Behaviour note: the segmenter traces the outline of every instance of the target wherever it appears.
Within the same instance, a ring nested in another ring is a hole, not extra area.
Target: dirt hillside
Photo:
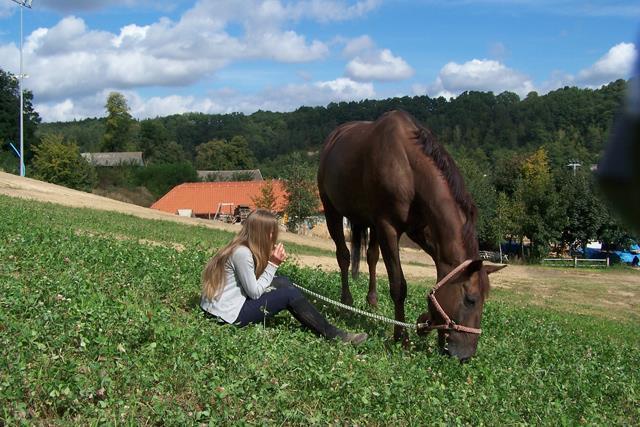
[[[16,197],[54,203],[67,206],[96,209],[124,213],[143,218],[172,221],[188,224],[197,224],[216,229],[226,230],[232,232],[238,231],[240,226],[196,218],[181,217],[158,210],[143,207],[94,194],[71,189],[61,186],[11,174],[0,172],[0,194]],[[282,241],[331,251],[335,249],[334,243],[329,239],[313,236],[302,236],[284,231],[280,236]],[[320,266],[324,269],[337,269],[337,263],[333,257],[319,257],[303,256],[298,258],[302,265]],[[432,260],[425,254],[420,251],[408,248],[402,248],[402,257],[405,262],[433,265]],[[426,270],[407,275],[416,278],[425,276]],[[383,268],[383,264],[381,259],[377,269]],[[363,264],[361,271],[367,271],[367,266]],[[410,266],[410,270],[417,266]]]

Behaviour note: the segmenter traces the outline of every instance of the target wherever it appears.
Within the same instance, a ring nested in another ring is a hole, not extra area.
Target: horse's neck
[[[429,213],[428,225],[425,229],[425,237],[431,248],[429,252],[435,261],[439,280],[467,259],[476,259],[478,255],[477,240],[474,233],[465,234],[466,221],[471,220],[463,214],[455,201],[451,199],[450,203],[435,204]]]
[[[422,198],[423,202],[418,204],[424,208],[419,215],[423,215],[425,235],[427,246],[432,247],[430,253],[436,264],[439,279],[444,276],[467,259],[476,259],[478,254],[477,241],[474,231],[465,236],[465,226],[468,221],[474,221],[466,215],[458,203],[441,171],[432,159],[423,155],[414,144],[408,147],[411,152],[412,165],[416,179],[416,197]]]

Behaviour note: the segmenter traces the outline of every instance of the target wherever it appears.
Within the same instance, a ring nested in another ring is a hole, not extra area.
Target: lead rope
[[[421,323],[408,323],[402,322],[356,308],[330,299],[311,290],[307,289],[302,286],[292,282],[293,285],[303,291],[321,300],[346,310],[371,318],[383,322],[407,328],[417,329],[418,328],[431,328],[431,322]]]
[[[321,300],[346,310],[383,322],[407,328],[418,329],[454,331],[476,334],[481,334],[481,329],[459,325],[452,321],[440,305],[435,297],[435,292],[461,270],[465,269],[472,261],[470,259],[463,262],[438,282],[435,286],[427,295],[445,322],[443,325],[434,325],[429,321],[421,323],[410,323],[402,322],[356,308],[330,299],[324,296],[305,288],[302,286],[292,282],[293,286]]]

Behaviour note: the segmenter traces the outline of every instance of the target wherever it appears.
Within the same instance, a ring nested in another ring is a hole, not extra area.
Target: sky
[[[133,116],[139,119],[188,112],[219,113],[241,112],[249,114],[258,110],[291,111],[301,106],[323,106],[333,102],[420,95],[453,97],[470,90],[517,93],[521,97],[534,90],[541,94],[567,85],[595,89],[616,79],[630,77],[640,38],[640,2],[617,0],[586,1],[564,0],[232,0],[33,0],[32,9],[23,8],[24,43],[23,54],[24,87],[33,92],[35,108],[44,121],[61,121],[106,116],[105,103],[110,91],[124,93]],[[20,71],[20,6],[11,0],[0,0],[0,68],[18,75]]]

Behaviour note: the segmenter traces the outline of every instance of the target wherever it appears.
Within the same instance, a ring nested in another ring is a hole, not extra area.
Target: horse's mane
[[[457,166],[449,154],[442,145],[438,142],[433,134],[408,113],[404,113],[416,127],[415,138],[417,142],[421,146],[423,153],[430,157],[442,173],[449,187],[454,199],[465,215],[467,219],[462,231],[465,247],[469,254],[474,257],[478,255],[477,237],[475,233],[475,228],[477,220],[477,208],[472,198],[466,189],[463,178]]]

